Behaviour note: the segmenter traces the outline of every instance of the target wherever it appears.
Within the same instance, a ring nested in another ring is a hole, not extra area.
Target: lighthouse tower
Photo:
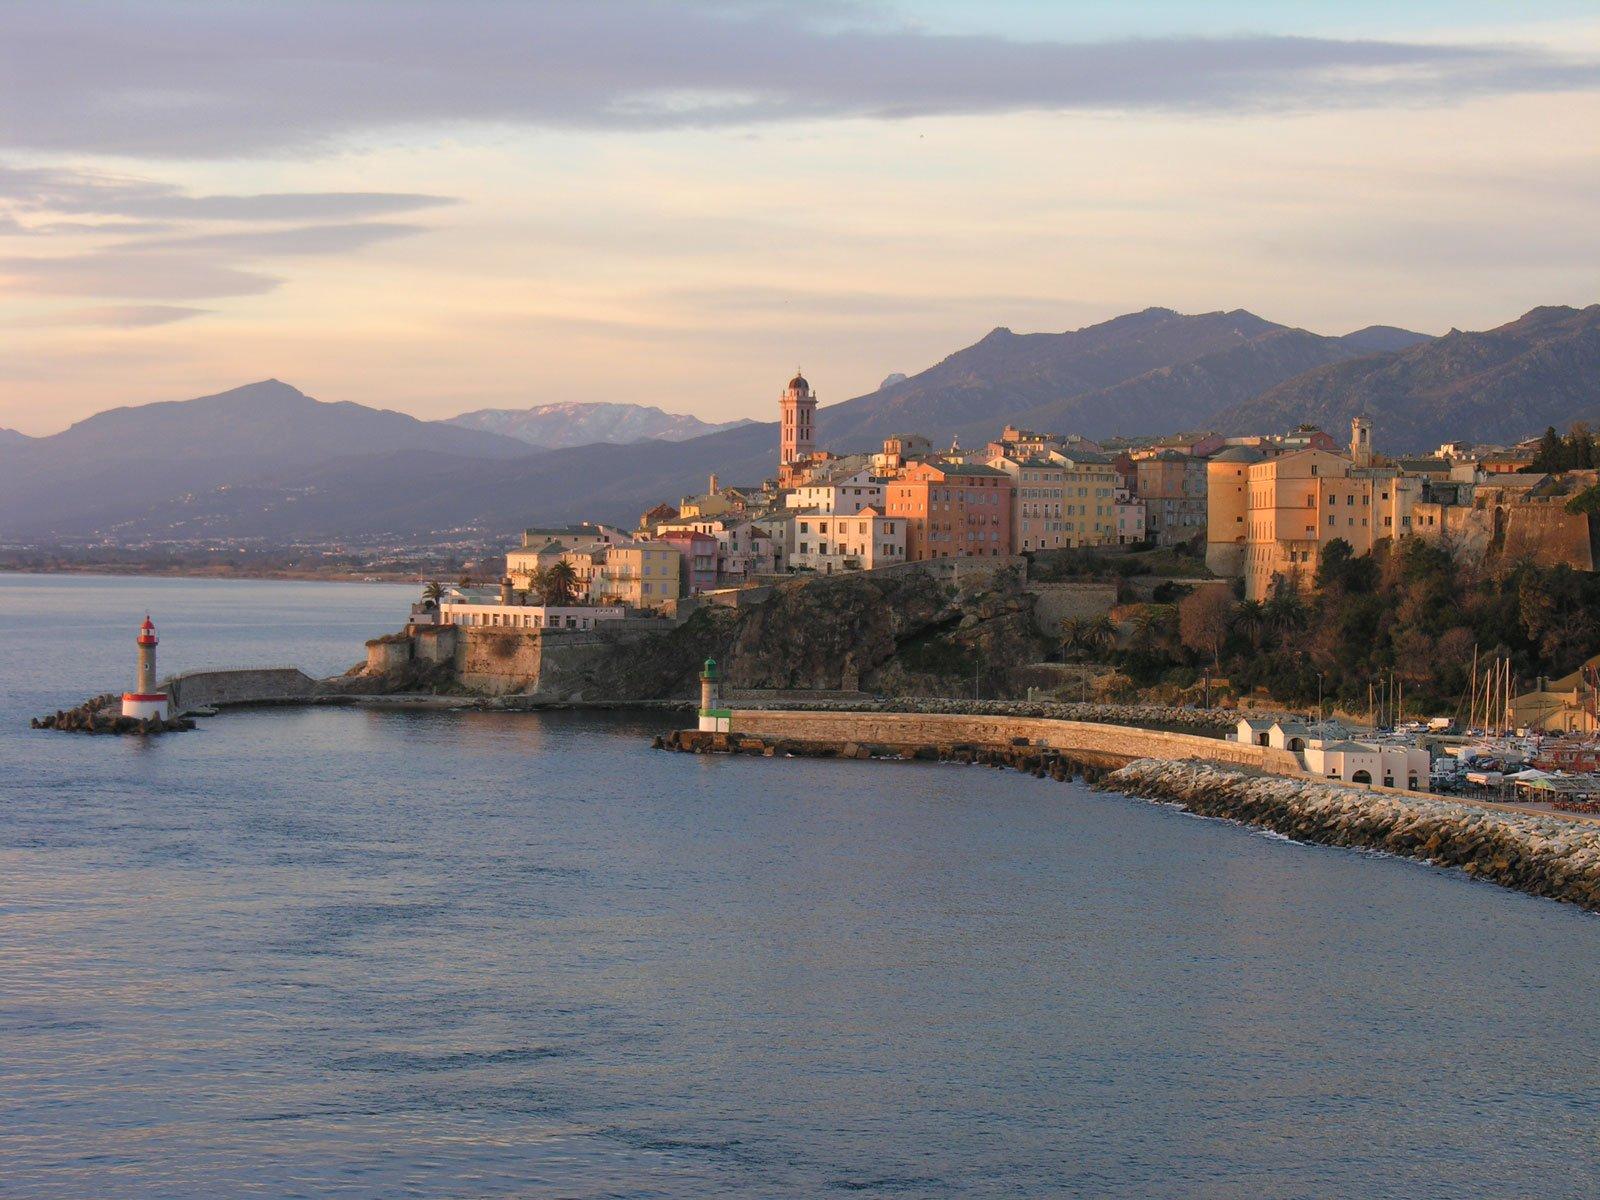
[[[135,690],[122,695],[122,715],[139,719],[165,719],[169,714],[169,696],[157,690],[156,675],[156,647],[159,641],[148,613],[140,628],[136,643],[138,647],[138,676]]]
[[[731,711],[720,706],[717,666],[714,659],[708,658],[705,662],[700,678],[701,690],[698,726],[699,731],[718,732],[730,732]]]

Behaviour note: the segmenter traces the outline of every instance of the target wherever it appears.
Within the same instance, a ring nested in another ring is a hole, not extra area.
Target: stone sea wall
[[[743,747],[744,742],[778,746],[783,753],[822,755],[843,753],[847,757],[943,757],[975,750],[1004,752],[1006,763],[1033,770],[1033,758],[1063,758],[1074,765],[1113,768],[1142,757],[1197,758],[1271,773],[1302,774],[1297,757],[1291,752],[1195,734],[1111,724],[1037,717],[862,711],[831,711],[789,709],[733,709],[731,722],[733,733],[700,745],[704,739],[681,734],[679,748],[719,751]]]
[[[1229,819],[1268,829],[1303,842],[1370,849],[1460,869],[1473,876],[1533,894],[1600,910],[1600,822],[1488,807],[1390,791],[1368,791],[1318,781],[1245,774],[1198,762],[1140,759],[1102,778],[1097,786],[1129,795],[1174,803],[1200,815]]]
[[[318,682],[296,668],[277,668],[253,668],[189,672],[166,679],[162,686],[170,697],[170,708],[175,713],[201,708],[246,704],[306,702],[318,695]]]
[[[1155,705],[1008,700],[974,700],[949,697],[912,697],[805,699],[788,700],[780,696],[773,701],[788,709],[824,712],[855,713],[873,712],[1018,717],[1134,726],[1206,734],[1217,738],[1233,732],[1240,715],[1234,710]],[[1251,717],[1288,717],[1288,714],[1252,710]],[[730,694],[751,697],[760,694],[751,690]],[[749,707],[760,707],[759,702],[752,702]]]

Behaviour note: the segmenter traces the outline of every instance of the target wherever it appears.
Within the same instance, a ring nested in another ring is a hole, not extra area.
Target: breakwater
[[[195,729],[195,721],[182,716],[139,718],[124,716],[121,712],[121,697],[111,692],[90,699],[75,707],[31,719],[31,728],[94,734],[129,734],[146,736]]]
[[[1232,732],[1242,713],[1229,709],[1115,703],[1013,700],[976,700],[947,697],[881,697],[799,698],[786,695],[774,698],[774,706],[788,710],[814,712],[934,714],[966,716],[1018,717],[1130,726],[1167,731],[1193,732],[1220,738]],[[737,693],[744,707],[755,709],[763,707],[757,692]],[[1251,711],[1251,717],[1298,719],[1285,714]]]
[[[856,708],[733,709],[731,735],[710,735],[688,730],[678,735],[686,744],[674,748],[698,749],[705,738],[710,749],[727,749],[743,738],[783,747],[784,753],[829,754],[849,746],[878,748],[885,757],[926,757],[919,752],[929,749],[936,755],[950,749],[968,747],[1031,754],[1050,752],[1098,767],[1119,767],[1141,757],[1197,758],[1273,773],[1301,775],[1299,759],[1287,750],[1239,743],[1208,735],[1110,723],[1042,717],[951,712],[895,712]],[[735,741],[719,745],[717,736]]]
[[[1428,796],[1368,791],[1315,780],[1252,776],[1202,763],[1145,759],[1103,776],[1098,786],[1133,796],[1177,804],[1196,814],[1233,820],[1268,829],[1299,841],[1381,851],[1454,868],[1501,885],[1600,911],[1600,823],[1547,815],[1495,809]]]

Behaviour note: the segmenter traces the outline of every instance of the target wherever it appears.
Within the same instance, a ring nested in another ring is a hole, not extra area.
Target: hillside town
[[[1515,586],[1537,592],[1564,571],[1592,577],[1599,474],[1586,430],[1505,447],[1452,440],[1425,457],[1386,457],[1374,421],[1357,416],[1345,442],[1311,425],[1232,438],[1206,431],[1154,438],[1100,440],[1005,426],[985,446],[937,448],[913,432],[887,438],[877,451],[845,454],[819,448],[818,396],[798,371],[781,393],[777,476],[752,483],[725,483],[711,475],[703,492],[650,507],[631,530],[597,522],[525,530],[495,583],[434,584],[412,613],[411,628],[644,631],[672,628],[706,605],[741,607],[807,577],[887,578],[912,572],[994,571],[1017,565],[1042,577],[1082,561],[1114,566],[1162,555],[1170,579],[1134,608],[1114,608],[1123,589],[1104,590],[1097,609],[1066,618],[1055,632],[1068,658],[1122,644],[1111,679],[1169,703],[1230,694],[1317,704],[1305,727],[1241,726],[1238,736],[1317,759],[1316,774],[1428,784],[1428,766],[1401,752],[1393,767],[1379,745],[1353,742],[1349,726],[1327,723],[1341,689],[1345,716],[1370,714],[1369,728],[1401,726],[1426,706],[1466,708],[1450,724],[1503,738],[1518,730],[1554,735],[1595,733],[1598,656],[1558,679],[1514,677],[1504,642],[1484,644],[1481,665],[1452,667],[1450,659],[1480,653],[1463,627],[1391,629],[1394,644],[1431,674],[1391,669],[1357,677],[1348,612],[1381,583],[1360,568],[1382,553],[1392,562],[1373,610],[1423,611],[1426,586],[1443,587],[1486,612],[1509,569],[1543,573]],[[1496,745],[1468,752],[1454,767],[1556,765],[1546,748]],[[1438,582],[1439,573],[1480,569],[1470,583]],[[1559,617],[1586,631],[1582,612]]]
[[[682,599],[804,575],[880,570],[942,559],[1000,559],[1084,548],[1155,546],[1189,553],[1215,578],[1241,580],[1243,598],[1263,601],[1282,589],[1308,590],[1329,545],[1338,540],[1359,556],[1384,541],[1414,536],[1470,558],[1501,557],[1593,571],[1590,519],[1600,473],[1594,467],[1540,471],[1541,438],[1510,447],[1449,441],[1428,457],[1391,459],[1376,450],[1373,421],[1355,417],[1346,444],[1317,427],[1230,437],[1208,432],[1096,442],[1075,434],[1042,433],[1006,425],[983,447],[938,449],[914,432],[886,439],[877,452],[842,454],[817,448],[818,397],[798,372],[780,395],[778,476],[753,483],[725,483],[712,474],[704,492],[653,506],[630,531],[597,522],[524,530],[520,546],[508,551],[500,587],[451,589],[452,611],[464,618],[506,589],[521,603],[554,592],[565,602],[611,610],[671,612]]]

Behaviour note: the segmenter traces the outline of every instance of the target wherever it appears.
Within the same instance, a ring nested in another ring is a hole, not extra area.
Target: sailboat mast
[[[1471,674],[1471,698],[1469,704],[1469,709],[1467,727],[1469,731],[1475,727],[1476,721],[1478,680],[1478,647],[1475,642],[1473,653],[1473,662]]]

